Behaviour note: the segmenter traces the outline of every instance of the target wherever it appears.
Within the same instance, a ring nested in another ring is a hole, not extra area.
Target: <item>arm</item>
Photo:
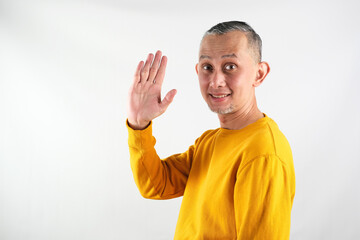
[[[128,141],[129,145],[131,166],[135,182],[142,196],[146,198],[155,199],[166,199],[178,197],[183,195],[191,165],[194,148],[192,145],[185,153],[173,155],[165,159],[161,160],[157,154],[154,147],[156,141],[152,134],[152,126],[151,124],[144,130],[134,130],[128,126],[129,137]]]
[[[290,169],[276,155],[270,155],[257,158],[248,163],[239,169],[237,174],[237,178],[234,191],[234,204],[238,239],[257,239],[282,240],[289,239],[290,233],[291,210],[293,201],[295,184],[294,179],[294,172]]]
[[[135,71],[134,80],[129,92],[128,107],[128,119],[129,145],[131,165],[135,181],[142,195],[147,198],[163,199],[181,196],[184,190],[190,166],[191,159],[189,155],[191,148],[187,153],[172,156],[162,162],[154,149],[155,139],[152,135],[151,121],[165,112],[167,108],[172,101],[176,93],[174,89],[167,93],[164,99],[161,101],[161,88],[164,77],[167,60],[165,56],[161,57],[161,52],[157,51],[156,55],[149,54],[145,64],[142,60]]]

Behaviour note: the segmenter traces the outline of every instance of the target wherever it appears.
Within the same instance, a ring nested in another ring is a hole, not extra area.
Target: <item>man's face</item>
[[[255,62],[250,50],[248,48],[246,35],[239,31],[234,31],[221,35],[209,35],[204,38],[200,47],[199,62],[196,66],[202,95],[211,110],[219,114],[226,114],[246,111],[255,102],[255,93],[254,88],[261,83],[257,84],[259,64]]]

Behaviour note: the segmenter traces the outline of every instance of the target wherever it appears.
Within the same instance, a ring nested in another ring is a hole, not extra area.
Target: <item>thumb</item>
[[[166,112],[165,111],[170,104],[173,100],[177,92],[177,90],[176,89],[172,89],[172,90],[168,92],[160,104],[161,106],[162,112]]]

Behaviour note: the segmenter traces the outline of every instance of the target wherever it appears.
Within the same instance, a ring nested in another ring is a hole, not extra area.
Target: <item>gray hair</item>
[[[230,22],[225,22],[219,23],[211,28],[204,34],[203,39],[207,36],[210,35],[221,35],[229,32],[236,31],[240,31],[246,34],[249,49],[253,54],[254,60],[258,62],[261,62],[262,54],[262,41],[259,35],[255,32],[253,28],[245,22],[237,21],[228,21]]]

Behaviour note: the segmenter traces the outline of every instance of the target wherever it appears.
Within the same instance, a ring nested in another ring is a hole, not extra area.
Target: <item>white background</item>
[[[173,88],[177,89],[178,93],[168,111],[154,122],[154,134],[157,139],[157,150],[161,157],[186,150],[203,131],[219,126],[216,115],[210,112],[201,97],[194,68],[202,33],[220,21],[241,20],[248,22],[263,38],[263,57],[271,65],[271,73],[257,91],[259,107],[279,124],[291,144],[294,157],[297,185],[292,214],[291,240],[327,239],[359,239],[360,195],[360,108],[359,85],[360,63],[359,1],[308,1],[221,1],[217,0],[195,1],[136,0],[123,2],[112,0],[33,1],[1,0],[0,5],[0,240],[97,239],[173,239],[181,199],[158,201],[142,199],[134,183],[130,167],[125,123],[127,92],[138,61],[145,59],[148,53],[161,49],[169,58],[166,77],[163,88],[164,93]]]

